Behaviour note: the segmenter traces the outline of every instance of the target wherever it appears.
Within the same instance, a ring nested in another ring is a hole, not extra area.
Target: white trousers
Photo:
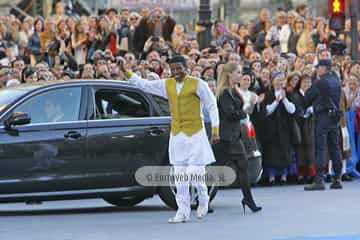
[[[176,200],[178,207],[177,213],[185,215],[186,217],[190,217],[191,208],[190,201],[190,194],[189,187],[190,185],[195,187],[197,191],[198,195],[199,205],[200,208],[208,208],[209,198],[207,190],[206,182],[200,179],[202,175],[205,176],[206,171],[205,166],[174,166],[175,185],[177,190],[176,196]]]

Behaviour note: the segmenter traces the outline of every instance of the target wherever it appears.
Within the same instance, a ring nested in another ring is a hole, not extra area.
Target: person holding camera
[[[332,161],[335,174],[334,178],[330,187],[332,189],[342,189],[341,179],[342,165],[342,160],[339,141],[339,125],[341,113],[339,109],[341,90],[341,81],[339,80],[337,75],[331,72],[332,63],[331,59],[320,59],[316,67],[319,79],[315,81],[309,90],[305,93],[305,106],[313,106],[315,119],[315,162],[316,172],[315,181],[311,184],[305,186],[304,191],[325,190],[325,186],[323,178],[327,161],[327,156],[328,152]]]
[[[142,52],[146,42],[150,37],[154,37],[163,38],[167,42],[171,42],[172,38],[171,37],[176,24],[176,22],[173,18],[166,14],[162,8],[156,7],[151,13],[148,17],[143,17],[139,23],[135,30],[134,37],[137,41],[136,40],[135,47],[138,52]]]
[[[276,18],[277,20],[277,24],[272,26],[269,30],[265,38],[265,47],[279,48],[281,49],[279,49],[281,53],[288,52],[287,43],[287,41],[291,33],[289,25],[287,23],[286,16],[287,16],[285,12],[280,10],[277,14]]]

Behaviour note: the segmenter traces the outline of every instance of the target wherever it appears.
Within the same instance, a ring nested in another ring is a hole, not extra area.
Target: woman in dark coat
[[[251,120],[255,127],[257,140],[261,149],[264,144],[267,134],[267,129],[265,115],[262,109],[257,107],[255,107],[252,115],[251,116]],[[259,97],[261,101],[257,102],[260,104],[264,99],[265,95],[271,88],[271,79],[270,69],[266,67],[263,67],[260,72],[260,78],[258,82],[260,84],[256,87],[255,87],[254,91]]]
[[[310,181],[315,175],[315,168],[314,164],[315,160],[315,145],[314,126],[314,122],[313,111],[312,107],[306,108],[305,103],[304,97],[306,90],[310,88],[312,82],[311,80],[311,76],[303,75],[298,83],[293,95],[294,102],[296,106],[296,120],[300,128],[301,132],[301,143],[296,145],[295,144],[296,159],[298,182],[300,183],[304,183],[304,181]]]
[[[34,22],[34,32],[30,37],[28,42],[27,51],[27,52],[30,56],[34,64],[42,60],[43,55],[41,50],[40,37],[40,33],[44,31],[44,20],[41,18],[37,18]]]
[[[275,72],[272,76],[272,89],[266,94],[265,99],[262,104],[263,111],[266,116],[265,120],[267,128],[266,140],[264,138],[263,149],[263,162],[264,172],[268,179],[270,184],[275,184],[275,179],[276,175],[281,175],[281,183],[284,184],[287,180],[288,169],[291,165],[291,152],[292,148],[291,141],[291,121],[293,121],[293,115],[296,109],[294,104],[291,101],[291,96],[287,94],[285,90],[286,82],[284,74],[281,72]]]
[[[245,206],[247,206],[254,212],[260,211],[262,208],[256,205],[251,192],[247,174],[248,162],[247,156],[241,137],[241,127],[240,120],[246,119],[247,115],[243,110],[243,102],[238,84],[241,78],[242,72],[241,66],[236,64],[228,63],[224,65],[224,66],[220,76],[216,94],[218,100],[218,104],[220,116],[220,142],[216,148],[217,159],[231,161],[235,165],[240,182],[242,192],[244,197],[241,202],[245,212]]]

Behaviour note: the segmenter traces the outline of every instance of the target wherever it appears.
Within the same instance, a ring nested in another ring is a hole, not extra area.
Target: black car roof
[[[47,81],[43,81],[32,83],[21,84],[16,86],[10,87],[9,89],[14,88],[12,89],[17,89],[22,90],[20,89],[29,90],[34,90],[42,88],[54,87],[59,86],[63,86],[75,84],[82,84],[86,85],[95,84],[113,84],[119,86],[124,86],[132,88],[137,88],[136,86],[129,83],[125,81],[119,80],[93,79],[75,79],[71,80],[65,80]]]

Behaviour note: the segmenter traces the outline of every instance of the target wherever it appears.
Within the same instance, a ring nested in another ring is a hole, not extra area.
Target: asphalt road
[[[196,220],[194,211],[191,223],[173,225],[167,224],[167,219],[173,216],[175,212],[164,205],[158,197],[147,200],[134,208],[124,209],[110,206],[100,199],[86,200],[46,202],[40,205],[10,204],[0,204],[0,240],[102,240],[115,239],[119,240],[164,239],[171,240],[182,239],[222,239],[263,240],[274,239],[278,240],[299,239],[319,239],[314,237],[339,237],[325,239],[360,239],[360,181],[344,183],[344,190],[328,190],[321,192],[304,192],[302,186],[291,186],[255,188],[254,193],[257,203],[265,208],[261,213],[251,214],[248,209],[245,216],[240,205],[241,194],[238,189],[222,190],[213,202],[215,213],[208,215],[204,220]]]

